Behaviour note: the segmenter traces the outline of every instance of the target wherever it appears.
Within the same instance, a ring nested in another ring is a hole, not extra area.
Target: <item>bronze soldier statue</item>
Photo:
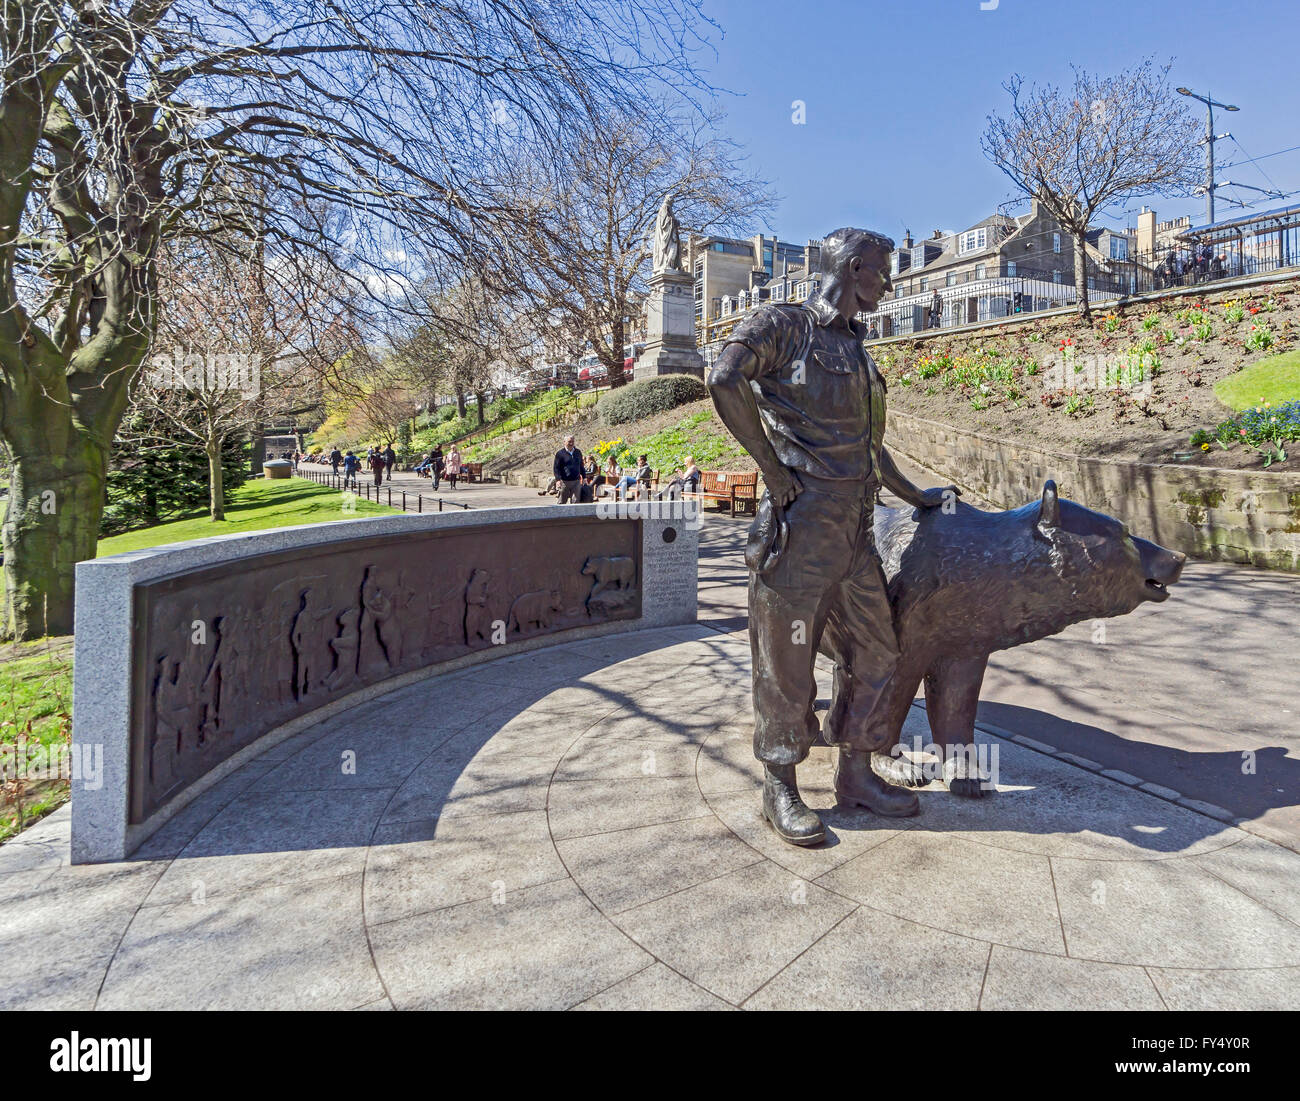
[[[889,816],[910,816],[920,809],[916,794],[883,781],[871,768],[871,751],[887,749],[867,721],[889,680],[899,656],[883,571],[873,540],[873,508],[881,484],[917,508],[934,508],[958,492],[955,487],[920,490],[898,470],[884,446],[885,384],[863,343],[867,331],[855,315],[872,310],[891,287],[888,269],[893,240],[868,231],[844,227],[827,235],[822,246],[822,287],[803,305],[766,305],[754,311],[733,332],[707,380],[718,415],[762,470],[766,489],[750,531],[746,554],[755,723],[754,752],[765,767],[763,814],[781,838],[799,846],[824,841],[824,824],[799,796],[795,771],[821,733],[815,714],[814,660],[820,644],[836,655],[836,673],[825,741],[840,748],[834,782],[837,801]]]

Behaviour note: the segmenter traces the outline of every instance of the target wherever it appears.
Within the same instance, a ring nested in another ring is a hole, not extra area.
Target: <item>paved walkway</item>
[[[0,849],[0,1008],[341,1008],[1300,1008],[1300,856],[1231,826],[998,738],[998,793],[974,802],[926,788],[920,817],[899,822],[832,807],[828,751],[817,751],[800,773],[810,803],[824,813],[832,835],[825,846],[805,851],[779,843],[760,819],[750,736],[748,643],[744,635],[688,626],[594,640],[507,659],[397,690],[277,746],[206,793],[122,865],[68,867],[66,808]]]
[[[393,507],[400,507],[400,493],[408,493],[408,511],[416,511],[415,493],[425,497],[424,510],[429,511],[431,499],[440,498],[445,502],[444,508],[451,509],[458,505],[467,505],[471,508],[523,507],[533,505],[556,506],[556,497],[539,495],[537,490],[492,482],[470,483],[461,480],[454,491],[444,479],[437,491],[432,488],[431,480],[409,472],[396,471],[391,479],[386,478],[380,489],[380,502],[387,504],[387,489],[393,490]],[[330,473],[329,465],[303,464],[304,469],[319,473]],[[373,488],[373,477],[361,481]]]

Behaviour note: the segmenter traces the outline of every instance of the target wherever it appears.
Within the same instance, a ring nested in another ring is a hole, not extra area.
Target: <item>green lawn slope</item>
[[[1300,399],[1300,350],[1293,350],[1255,362],[1239,372],[1221,379],[1214,386],[1215,395],[1236,412],[1268,402],[1276,405]]]

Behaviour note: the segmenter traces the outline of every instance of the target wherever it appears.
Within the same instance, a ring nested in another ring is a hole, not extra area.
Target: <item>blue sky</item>
[[[982,156],[978,143],[989,113],[1010,102],[1002,83],[1015,72],[1030,82],[1071,83],[1071,63],[1102,73],[1117,72],[1149,55],[1173,61],[1172,82],[1242,108],[1232,115],[1216,111],[1216,131],[1239,139],[1216,144],[1217,160],[1235,162],[1300,145],[1300,82],[1295,80],[1294,46],[1300,35],[1300,5],[1293,0],[1251,0],[1236,5],[1204,0],[998,0],[995,10],[981,11],[980,0],[705,0],[705,11],[723,27],[716,57],[700,57],[711,83],[737,94],[721,97],[728,112],[727,131],[749,152],[751,163],[782,198],[769,226],[756,228],[799,243],[845,224],[877,229],[899,239],[906,226],[922,238],[935,229],[958,230],[984,217],[1012,194],[1010,182]],[[1300,150],[1219,170],[1215,176],[1288,192],[1300,189]],[[1151,200],[1161,219],[1185,214],[1203,222],[1204,198]],[[1247,190],[1217,194],[1216,218],[1240,210],[1223,202],[1225,194],[1250,201],[1261,197]],[[791,123],[794,100],[806,103],[806,124]],[[1113,226],[1133,223],[1131,213],[1102,221]],[[1264,199],[1254,209],[1269,209],[1283,200]],[[1205,108],[1188,99],[1201,120]]]

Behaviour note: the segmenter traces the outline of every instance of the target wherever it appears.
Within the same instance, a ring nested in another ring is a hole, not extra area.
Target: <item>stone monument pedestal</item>
[[[694,278],[682,271],[668,270],[651,275],[649,296],[647,302],[647,346],[635,363],[635,377],[639,380],[650,376],[685,373],[704,379],[704,361],[696,349],[695,326]]]

